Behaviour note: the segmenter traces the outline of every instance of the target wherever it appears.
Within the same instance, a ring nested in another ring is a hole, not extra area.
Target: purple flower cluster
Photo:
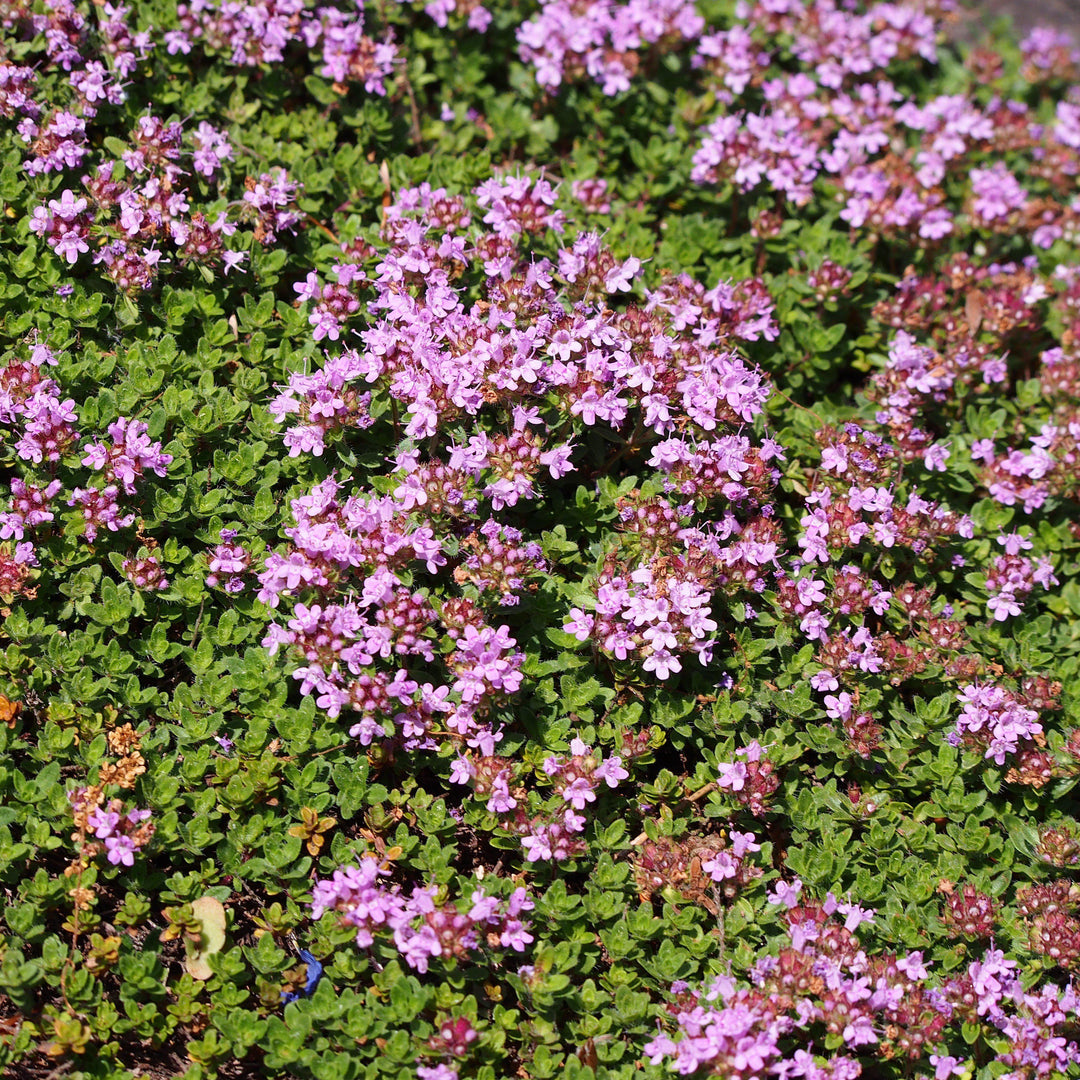
[[[962,708],[955,730],[948,737],[952,745],[964,745],[986,750],[984,756],[999,765],[1005,764],[1006,755],[1017,753],[1025,743],[1043,744],[1043,728],[1038,719],[1038,712],[1030,707],[1015,693],[992,683],[974,683],[961,688],[959,698]]]
[[[44,372],[58,365],[61,358],[45,344],[35,339],[12,355],[0,372],[0,423],[13,431],[8,441],[25,472],[10,479],[10,499],[0,513],[0,541],[11,541],[0,545],[0,596],[35,595],[31,581],[39,573],[38,540],[57,526],[57,504],[62,500],[81,515],[83,535],[92,543],[102,527],[114,533],[135,523],[135,513],[125,509],[124,502],[136,494],[148,473],[164,477],[173,457],[163,451],[160,442],[150,440],[144,423],[121,417],[107,427],[108,438],[88,441],[79,450],[81,465],[101,475],[101,481],[86,487],[67,487],[58,472],[72,465],[79,438],[74,400],[63,398],[60,386]],[[143,560],[126,560],[123,572],[141,588],[161,589],[167,586],[160,566],[152,556]],[[36,467],[46,471],[44,476],[35,475]]]
[[[1038,434],[1030,439],[1030,450],[1012,449],[1000,456],[996,456],[992,440],[981,440],[971,446],[973,458],[977,455],[986,463],[986,487],[992,496],[1005,506],[1021,505],[1025,513],[1031,513],[1043,506],[1050,494],[1071,491],[1075,484],[1076,466],[1080,458],[1080,421],[1070,419],[1066,424],[1046,423]]]
[[[106,428],[112,444],[101,441],[89,443],[83,447],[83,464],[102,474],[106,484],[119,483],[126,494],[133,495],[146,472],[151,472],[163,478],[173,458],[162,450],[161,443],[149,439],[146,423],[121,417]]]
[[[514,603],[545,565],[540,544],[503,519],[503,512],[543,497],[544,475],[557,479],[572,471],[576,432],[602,424],[646,445],[662,436],[653,459],[672,490],[751,509],[763,500],[776,477],[767,463],[781,454],[771,440],[761,450],[746,436],[722,433],[760,415],[769,385],[738,353],[738,342],[776,336],[771,304],[757,281],[705,290],[687,278],[668,280],[640,308],[630,300],[617,313],[588,295],[628,293],[642,264],[636,259],[616,260],[591,233],[560,249],[556,262],[530,252],[534,243],[558,241],[566,222],[555,188],[544,177],[495,177],[475,190],[480,226],[462,198],[426,185],[401,192],[385,212],[382,251],[347,245],[330,286],[313,274],[297,288],[318,338],[337,340],[358,308],[358,284],[371,290],[363,347],[332,354],[318,373],[294,375],[271,408],[277,419],[298,418],[285,437],[291,456],[322,454],[342,429],[371,427],[379,415],[410,439],[430,439],[428,455],[409,448],[396,455],[389,495],[358,492],[341,501],[333,479],[293,505],[292,549],[268,558],[259,597],[275,608],[286,595],[298,602],[288,627],[271,627],[266,647],[297,649],[307,663],[295,675],[333,716],[346,707],[362,714],[352,731],[366,743],[387,735],[386,720],[409,746],[425,745],[438,733],[492,755],[499,733],[481,717],[521,685],[520,656],[506,628],[486,622],[483,605]],[[626,525],[656,556],[643,562],[641,543],[625,578],[621,636],[604,648],[643,659],[648,670],[678,671],[677,653],[687,649],[708,657],[711,593],[716,581],[748,581],[776,549],[763,517],[745,525],[730,512],[716,535],[683,530],[679,543],[708,550],[696,579],[663,544],[651,543],[648,514]],[[397,577],[410,565],[433,572],[450,560],[463,595],[442,598]],[[411,656],[430,662],[440,655],[447,670],[442,686],[380,662]],[[450,282],[471,266],[487,280],[485,299],[468,307]],[[557,827],[556,847],[578,829],[572,808]],[[463,433],[453,425],[482,415],[501,418]],[[333,595],[348,588],[353,598],[339,605]]]
[[[312,336],[314,341],[325,339],[335,342],[339,339],[342,327],[360,310],[361,300],[358,294],[358,287],[365,281],[366,275],[353,262],[343,262],[332,267],[332,272],[338,281],[322,285],[313,271],[304,282],[295,284],[294,288],[300,302],[311,302],[309,322],[313,328]],[[303,389],[300,383],[296,388],[306,395],[311,393],[311,389]],[[323,378],[333,378],[332,373]],[[342,379],[349,377],[343,373]]]
[[[432,959],[441,958],[444,963],[469,961],[477,950],[487,947],[523,952],[533,939],[520,915],[535,907],[525,888],[518,887],[504,901],[477,888],[469,899],[467,912],[450,902],[436,904],[437,888],[415,886],[407,897],[399,886],[384,883],[390,872],[381,866],[377,858],[366,854],[357,866],[336,870],[331,879],[315,882],[311,917],[318,919],[329,910],[335,912],[345,924],[356,928],[356,942],[363,949],[373,946],[377,934],[388,933],[405,962],[420,974],[426,972]]]
[[[237,594],[244,591],[249,583],[247,578],[252,562],[252,556],[242,543],[236,543],[237,531],[233,529],[221,529],[220,534],[221,542],[210,556],[206,584],[211,588],[221,587],[229,594]]]
[[[352,496],[342,504],[335,499],[339,485],[330,478],[292,505],[296,525],[285,530],[294,543],[289,555],[271,554],[260,577],[262,601],[276,608],[283,596],[318,595],[323,603],[297,603],[287,627],[273,625],[263,644],[273,653],[284,644],[299,653],[307,664],[294,672],[303,693],[317,692],[317,704],[334,717],[346,708],[359,715],[350,732],[365,745],[388,736],[383,723],[390,719],[406,746],[434,746],[432,736],[439,733],[491,748],[500,737],[483,718],[496,702],[520,688],[522,656],[505,626],[489,626],[478,608],[466,600],[445,602],[438,616],[423,593],[407,587],[394,572],[417,562],[433,571],[446,560],[429,526],[417,525],[393,498]],[[414,655],[425,662],[425,672],[434,672],[436,625],[440,625],[453,648],[442,659],[447,683],[418,682],[399,664]],[[356,597],[343,603],[333,603],[334,593],[350,587],[358,567],[368,571]]]
[[[17,476],[11,479],[11,509],[0,515],[0,539],[23,540],[28,532],[32,533],[38,527],[54,520],[55,515],[51,508],[52,499],[61,491],[63,484],[58,480],[53,480],[43,487],[27,483]]]
[[[550,91],[587,76],[600,85],[604,93],[612,96],[629,89],[631,80],[640,67],[642,50],[649,48],[655,53],[667,52],[699,37],[706,24],[692,3],[682,0],[632,0],[622,3],[617,0],[590,0],[584,3],[571,3],[566,0],[544,0],[539,14],[522,25],[517,31],[520,59],[534,66],[538,85]]]
[[[998,543],[1005,548],[1005,554],[995,558],[987,574],[986,590],[991,594],[987,608],[997,622],[1021,614],[1024,598],[1038,584],[1045,590],[1061,582],[1054,576],[1051,560],[1045,556],[1033,560],[1021,555],[1020,551],[1033,548],[1033,541],[1016,532],[998,536]]]
[[[766,802],[776,790],[779,784],[774,765],[765,755],[765,749],[755,740],[735,752],[736,762],[719,762],[717,785],[721,789],[730,791],[741,805],[745,806],[756,816],[762,816],[766,811]],[[831,700],[827,696],[826,704]]]
[[[386,94],[385,79],[393,73],[398,54],[391,38],[379,43],[365,33],[364,5],[358,3],[350,12],[327,6],[311,11],[303,0],[268,0],[252,3],[235,0],[194,0],[177,6],[180,28],[164,32],[163,39],[169,54],[189,54],[196,45],[208,53],[224,54],[234,65],[252,67],[282,63],[291,45],[314,51],[321,47],[323,64],[319,73],[341,85],[362,84],[366,92],[382,96]]]
[[[868,162],[889,144],[902,96],[881,74],[895,61],[917,55],[932,62],[936,59],[936,26],[921,4],[874,3],[865,14],[854,15],[839,3],[809,4],[797,3],[741,3],[734,26],[702,35],[694,60],[729,107],[751,87],[764,95],[765,107],[758,113],[730,110],[709,125],[695,158],[693,178],[704,184],[727,179],[746,192],[763,183],[799,205],[809,200],[813,183],[820,175],[841,174],[847,207],[843,213],[856,227],[865,222],[871,201],[886,202],[880,225],[903,229],[923,217],[934,218],[938,196],[920,197],[913,188],[904,199],[891,191],[892,181]],[[791,35],[791,52],[802,70],[770,79],[766,78],[780,35]]]
[[[147,471],[161,477],[165,476],[173,457],[163,451],[160,442],[150,441],[145,423],[121,417],[106,428],[112,442],[92,442],[84,446],[82,464],[102,473],[103,487],[74,488],[68,504],[79,509],[83,518],[83,532],[88,541],[93,542],[102,526],[114,532],[133,523],[135,514],[123,512],[120,499],[121,491],[129,497],[135,494]]]
[[[776,955],[763,957],[754,965],[749,986],[740,986],[732,976],[721,976],[700,992],[683,983],[674,984],[668,1009],[674,1024],[674,1035],[661,1033],[644,1048],[653,1064],[664,1063],[683,1076],[706,1070],[712,1075],[813,1080],[852,1080],[864,1074],[866,1058],[906,1058],[914,1068],[926,1062],[939,1080],[968,1074],[970,1062],[949,1052],[983,1034],[997,1062],[1016,1077],[1060,1074],[1080,1060],[1080,1047],[1068,1039],[1080,1002],[1073,987],[1044,986],[1040,992],[1025,991],[1018,965],[994,947],[952,975],[934,982],[920,950],[903,956],[865,951],[852,932],[874,914],[828,895],[824,902],[799,902],[800,884],[778,887],[773,900],[783,908],[789,942]],[[829,1054],[816,1057],[807,1046],[824,1041]]]
[[[290,207],[297,191],[280,170],[252,181],[231,217],[222,211],[211,220],[190,205],[195,194],[183,181],[181,124],[165,124],[154,116],[143,116],[132,136],[132,149],[123,154],[124,179],[117,181],[116,161],[105,161],[82,179],[86,196],[77,197],[67,188],[60,197],[36,208],[30,227],[73,266],[90,248],[90,242],[105,241],[93,258],[120,290],[133,295],[152,287],[169,251],[178,263],[223,268],[226,273],[244,264],[246,253],[226,248],[225,240],[237,233],[237,222],[250,222],[257,243],[272,244],[279,229],[293,229],[300,218]],[[196,173],[209,180],[233,154],[225,134],[202,122],[195,134],[193,159]],[[157,244],[172,245],[163,251]]]
[[[36,594],[36,587],[29,584],[35,570],[39,565],[33,544],[29,542],[13,544],[8,543],[0,544],[0,596],[10,603],[18,595],[33,598]]]
[[[448,27],[450,15],[464,16],[465,22],[469,29],[482,33],[486,32],[492,21],[493,17],[487,7],[474,0],[428,0],[424,7],[425,13],[431,17],[439,27]]]
[[[248,255],[226,244],[240,223],[250,223],[257,243],[272,244],[280,230],[294,229],[300,218],[293,207],[297,189],[280,170],[249,180],[244,197],[227,211],[211,215],[196,207],[201,198],[192,174],[205,186],[215,181],[235,155],[226,133],[202,120],[185,147],[182,124],[144,114],[131,134],[129,147],[117,160],[103,159],[80,176],[81,192],[69,186],[34,208],[28,225],[71,267],[88,254],[121,291],[133,296],[150,287],[170,262],[231,271],[241,266]],[[130,8],[105,5],[106,14],[93,41],[81,13],[65,1],[47,6],[48,15],[32,17],[30,26],[50,62],[65,71],[67,100],[46,110],[30,97],[34,72],[4,62],[0,67],[0,110],[11,116],[22,114],[17,131],[31,153],[23,165],[30,177],[87,168],[101,135],[93,125],[100,104],[123,101],[122,79],[131,75],[152,46],[150,35],[129,29]],[[110,66],[88,57],[99,47]],[[328,26],[335,21],[331,13],[323,15]]]
[[[719,626],[711,616],[711,598],[716,586],[715,561],[701,555],[696,542],[686,539],[683,553],[677,556],[666,550],[649,565],[644,563],[623,575],[617,566],[608,567],[597,577],[594,613],[572,608],[564,629],[582,641],[593,639],[605,652],[621,660],[630,657],[641,660],[643,669],[663,680],[682,669],[678,653],[692,652],[704,666],[711,660],[715,641],[711,635]]]
[[[62,399],[59,385],[44,373],[45,368],[58,364],[57,356],[43,343],[33,342],[25,359],[12,358],[0,372],[0,425],[13,429],[15,450],[19,459],[24,462],[51,467],[62,459],[78,438],[74,425],[77,421],[74,399]]]
[[[517,604],[528,579],[536,579],[548,568],[537,541],[522,542],[522,530],[503,525],[491,519],[463,539],[462,545],[471,552],[455,571],[455,580],[460,583],[471,582],[481,594],[489,590],[498,592],[502,606],[513,606]]]
[[[87,831],[94,839],[84,846],[84,854],[90,856],[103,850],[110,864],[133,867],[135,856],[154,834],[155,827],[150,820],[151,811],[143,809],[132,809],[124,813],[121,801],[115,798],[106,804],[100,802],[100,789],[79,788],[69,792],[68,797],[77,821],[84,823]]]
[[[296,37],[307,5],[301,0],[272,0],[268,2],[246,3],[230,0],[218,4],[205,0],[194,0],[189,4],[176,5],[181,29],[165,32],[164,39],[167,51],[172,54],[190,52],[196,41],[208,52],[223,52],[235,65],[254,66],[283,62],[286,48]]]
[[[0,111],[10,118],[23,114],[16,128],[23,141],[30,145],[32,156],[24,165],[31,177],[78,166],[87,153],[85,121],[96,116],[99,104],[120,104],[126,97],[122,81],[130,77],[153,48],[149,33],[132,31],[127,22],[132,9],[123,5],[103,4],[94,35],[92,25],[71,0],[50,0],[40,13],[31,14],[27,6],[20,7],[4,25],[16,23],[27,38],[38,38],[49,63],[65,71],[72,98],[69,109],[41,105],[29,93],[38,79],[35,68],[19,66],[6,58],[0,61]]]
[[[527,789],[514,783],[515,763],[509,759],[483,753],[459,755],[451,769],[450,781],[471,786],[475,797],[484,802],[488,811],[501,817],[502,828],[520,837],[527,862],[563,861],[584,851],[583,836],[588,819],[580,813],[597,800],[597,791],[602,784],[614,790],[629,774],[620,755],[598,756],[578,737],[570,743],[570,756],[550,755],[543,761],[542,772],[545,783],[550,784],[558,797],[537,814],[529,811]]]
[[[840,2],[748,0],[737,7],[733,25],[701,33],[692,63],[725,106],[722,114],[705,126],[693,164],[692,179],[701,184],[731,183],[743,193],[764,187],[801,207],[819,190],[842,203],[840,217],[854,229],[885,237],[912,238],[930,248],[962,228],[1029,236],[1036,247],[1046,248],[1075,228],[1076,208],[1064,198],[1070,190],[1067,179],[1080,174],[1080,116],[1073,101],[1060,101],[1054,122],[1048,126],[1025,103],[998,96],[981,105],[960,95],[942,95],[923,101],[902,92],[888,77],[897,64],[915,57],[932,64],[937,61],[938,16],[950,6],[926,0],[872,3],[860,14]],[[1075,71],[1073,53],[1052,35],[1036,34],[1028,38],[1026,69],[1035,86]],[[1022,186],[1000,156],[1022,151],[1032,174],[1057,188],[1058,199],[1043,198]]]
[[[1045,26],[1033,28],[1020,44],[1024,65],[1024,77],[1035,83],[1054,77],[1072,83],[1080,81],[1080,52],[1070,34]]]

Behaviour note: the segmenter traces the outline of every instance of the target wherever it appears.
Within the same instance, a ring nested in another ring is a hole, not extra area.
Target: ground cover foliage
[[[1050,32],[959,48],[947,43],[948,4],[778,0],[311,6],[301,1],[122,5],[2,2],[1,431],[6,500],[0,515],[0,1066],[9,1077],[631,1077],[1041,1077],[1078,1071],[1077,723],[1080,236],[1080,58]]]

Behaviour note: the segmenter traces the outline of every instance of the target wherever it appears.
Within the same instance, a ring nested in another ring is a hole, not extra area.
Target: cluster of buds
[[[892,594],[870,579],[857,567],[849,564],[841,567],[833,576],[831,586],[826,595],[826,601],[832,610],[838,614],[851,617],[861,614],[870,608],[878,615],[882,614]]]
[[[850,617],[861,615],[869,609],[880,617],[889,609],[892,594],[871,581],[856,567],[849,564],[841,567],[833,574],[830,588],[812,572],[793,580],[779,570],[775,576],[775,608],[788,617],[799,617],[800,630],[811,640],[825,640],[824,632],[831,620],[821,608],[829,609],[835,614]]]
[[[990,896],[979,891],[974,885],[966,884],[958,888],[954,885],[942,883],[939,889],[945,896],[941,917],[948,936],[977,940],[992,938],[998,913],[998,906]]]
[[[186,221],[175,221],[171,223],[170,232],[174,241],[178,246],[178,256],[181,262],[211,266],[224,265],[226,272],[240,266],[246,258],[246,253],[226,251],[223,238],[236,232],[236,226],[229,222],[224,214],[219,214],[213,222],[209,221],[203,212],[197,211]]]
[[[122,569],[125,575],[135,588],[141,591],[157,591],[169,588],[169,583],[163,568],[155,555],[151,554],[140,558],[130,558],[123,560]]]
[[[404,236],[408,222],[424,222],[451,235],[468,227],[472,218],[461,195],[449,193],[446,188],[434,188],[426,181],[415,187],[401,189],[392,204],[384,208],[381,235],[384,240]]]
[[[1061,771],[1053,754],[1044,748],[1036,746],[1027,746],[1020,749],[1015,756],[1014,765],[1007,771],[1005,778],[1006,782],[1039,789],[1043,787],[1058,775]]]
[[[677,543],[685,527],[685,516],[660,497],[644,499],[636,489],[627,496],[618,498],[616,505],[619,513],[619,530],[633,536],[640,554],[650,557],[670,548]]]
[[[572,181],[571,188],[573,196],[587,212],[606,215],[610,212],[611,208],[609,200],[610,194],[607,180],[600,178],[590,178]]]
[[[849,269],[828,259],[824,259],[818,268],[807,272],[806,283],[813,292],[814,299],[819,303],[827,303],[834,302],[842,296],[847,295],[848,287],[853,275]]]
[[[1080,900],[1080,886],[1065,880],[1058,880],[1044,885],[1031,885],[1019,889],[1017,895],[1017,910],[1028,930],[1029,945],[1034,952],[1048,958],[1066,970],[1076,970],[1080,962],[1080,921],[1074,916]]]
[[[1036,854],[1041,861],[1062,869],[1074,868],[1080,861],[1080,826],[1076,822],[1062,821],[1051,825],[1045,825],[1040,828],[1036,849]]]
[[[1023,677],[1020,681],[1018,692],[1020,698],[1028,707],[1041,711],[1057,711],[1062,709],[1061,696],[1064,688],[1061,681],[1041,675],[1029,675]]]
[[[467,1055],[471,1046],[478,1038],[479,1034],[468,1018],[464,1017],[447,1018],[439,1027],[438,1033],[428,1040],[427,1047],[433,1053],[456,1058],[461,1058]]]
[[[405,509],[422,506],[431,519],[459,519],[467,513],[475,511],[479,503],[479,490],[473,475],[463,468],[450,466],[437,461],[418,465],[411,454],[401,462],[405,472],[399,479],[399,485],[393,494]]]
[[[936,362],[946,367],[940,375],[950,375],[950,380],[959,378],[970,363],[963,357],[984,357],[988,351],[979,348],[978,341],[988,339],[1001,346],[1007,336],[1017,330],[1032,329],[1038,324],[1037,303],[1047,295],[1046,286],[1036,276],[1034,262],[977,265],[965,252],[951,256],[936,275],[920,275],[910,267],[897,286],[897,295],[874,306],[874,318],[896,329],[916,332],[932,341],[937,350]],[[917,368],[910,356],[891,361],[883,377],[895,381],[898,369]],[[911,344],[911,337],[898,337],[897,342],[903,350]],[[906,385],[911,389],[920,389],[903,378],[893,389]],[[878,376],[873,385],[884,388]]]
[[[136,126],[131,135],[132,149],[125,151],[122,156],[125,167],[136,175],[160,170],[166,178],[172,179],[179,175],[177,163],[180,159],[183,129],[181,124],[175,121],[168,123],[152,115],[146,115],[139,118]]]
[[[150,288],[155,282],[161,262],[161,251],[155,248],[141,248],[119,239],[105,244],[94,256],[95,263],[104,268],[104,273],[120,291],[130,296],[134,296]]]

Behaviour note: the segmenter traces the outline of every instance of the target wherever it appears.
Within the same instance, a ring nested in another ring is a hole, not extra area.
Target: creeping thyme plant
[[[1080,710],[1080,47],[1051,29],[1017,39],[1006,26],[961,46],[953,0],[585,0],[388,2],[0,0],[0,325],[0,454],[0,1072],[7,1076],[476,1080],[613,1077],[1036,1079],[1080,1075]]]

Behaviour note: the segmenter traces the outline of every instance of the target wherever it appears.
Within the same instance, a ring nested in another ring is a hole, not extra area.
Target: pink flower
[[[108,861],[114,865],[123,865],[129,867],[134,866],[134,855],[137,849],[135,843],[128,835],[116,835],[105,838],[105,845]]]

